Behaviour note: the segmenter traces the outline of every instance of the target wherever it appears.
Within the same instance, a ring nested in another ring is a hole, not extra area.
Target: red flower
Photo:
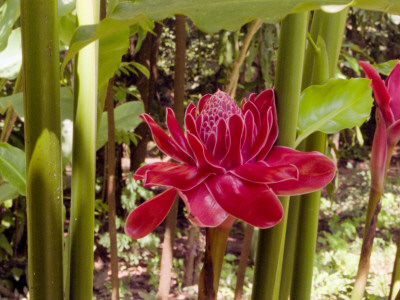
[[[385,123],[387,134],[387,138],[389,146],[397,144],[400,139],[400,63],[397,63],[387,78],[385,83],[381,78],[379,74],[371,65],[366,62],[361,61],[360,64],[366,74],[366,76],[372,80],[372,86],[378,110],[378,114],[381,114],[381,118]]]
[[[144,179],[145,186],[168,186],[167,190],[141,205],[128,216],[125,229],[127,234],[134,238],[139,238],[145,236],[158,226],[167,215],[177,192],[185,203],[188,216],[193,223],[199,226],[214,227],[238,218],[256,227],[267,228],[275,225],[282,219],[283,210],[277,195],[291,195],[307,193],[321,188],[331,181],[335,172],[335,166],[331,160],[316,152],[303,153],[286,147],[273,146],[278,134],[278,130],[274,96],[274,92],[271,88],[258,95],[252,94],[248,101],[244,98],[240,107],[224,92],[219,91],[212,95],[206,95],[199,100],[198,111],[192,102],[187,108],[185,117],[186,135],[181,130],[172,110],[167,108],[166,113],[167,125],[171,138],[159,127],[149,115],[145,114],[141,116],[151,129],[154,141],[163,152],[179,163],[163,162],[146,165],[138,169],[134,176],[136,180]]]

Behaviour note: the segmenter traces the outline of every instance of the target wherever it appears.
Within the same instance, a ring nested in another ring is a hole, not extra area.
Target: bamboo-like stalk
[[[75,87],[75,97],[73,139],[72,172],[71,207],[70,230],[70,297],[74,300],[83,300],[92,299],[93,289],[93,270],[94,220],[95,180],[95,165],[97,103],[98,43],[96,42],[81,50],[76,60]],[[79,26],[97,23],[99,18],[99,2],[94,0],[76,0],[76,7]]]
[[[300,95],[301,87],[304,53],[308,19],[308,13],[299,13],[288,15],[282,22],[281,34],[279,47],[275,88],[276,89],[278,121],[280,133],[277,142],[278,145],[293,147],[295,141],[296,133],[298,110],[298,104]],[[284,217],[281,223],[270,229],[260,230],[257,252],[252,299],[278,299],[279,295],[282,265],[289,199],[289,197],[280,197],[284,210]]]
[[[228,78],[227,82],[226,93],[230,95],[234,99],[236,92],[237,85],[238,81],[240,68],[243,63],[252,39],[262,25],[262,21],[256,18],[249,27],[242,46],[240,50],[239,56],[237,58],[234,62],[232,70]]]
[[[177,119],[180,125],[183,126],[184,112],[184,99],[185,67],[186,43],[186,16],[180,15],[176,15],[175,31],[176,35],[176,44],[174,82],[174,103],[173,108]],[[177,220],[178,203],[178,199],[176,199],[166,219],[166,227],[164,235],[160,273],[160,282],[157,295],[157,299],[168,299],[170,288],[172,263],[173,261],[173,249],[175,237],[175,232]]]
[[[63,299],[63,232],[62,209],[62,184],[60,128],[59,49],[57,6],[57,1],[21,0],[21,15],[24,87],[25,132],[26,166],[27,225],[28,237],[28,271],[30,300],[52,299]]]
[[[319,211],[321,191],[316,191],[302,196],[301,195],[299,212],[295,261],[293,265],[294,271],[292,281],[291,298],[296,299],[310,299],[311,294],[314,259],[318,229]],[[327,82],[330,77],[333,77],[336,71],[336,65],[342,42],[347,14],[347,9],[335,14],[330,14],[320,11],[315,12],[312,28],[319,28],[318,36],[316,41],[317,45],[312,45],[312,40],[306,52],[311,51],[314,53],[312,84],[323,84]],[[313,134],[305,140],[306,147],[305,151],[318,151],[325,154],[326,146],[326,134],[319,132]]]

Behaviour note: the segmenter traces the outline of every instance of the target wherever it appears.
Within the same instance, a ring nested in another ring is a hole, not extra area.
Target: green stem
[[[217,299],[218,289],[219,285],[219,281],[223,263],[227,240],[229,232],[229,228],[220,226],[215,228],[206,228],[206,248],[204,260],[204,264],[200,274],[199,283],[199,291],[198,300],[210,300]]]
[[[292,281],[291,299],[311,299],[312,282],[316,244],[318,229],[319,211],[321,191],[315,191],[315,192],[301,196],[299,212],[299,218],[297,234],[295,261],[293,265],[294,271]],[[347,9],[336,14],[330,14],[320,11],[315,12],[312,27],[318,27],[320,30],[316,39],[316,45],[311,43],[307,50],[314,53],[314,59],[312,71],[312,84],[323,84],[327,82],[330,77],[333,77],[336,71],[336,64],[342,42],[347,14]],[[326,135],[320,132],[316,132],[307,138],[305,143],[306,151],[318,151],[325,154],[326,148]],[[330,44],[330,49],[326,46]],[[307,74],[311,73],[308,69]]]
[[[381,206],[381,197],[383,193],[383,186],[375,187],[371,185],[370,191],[368,205],[362,244],[361,251],[357,273],[351,300],[360,300],[363,298],[367,282],[370,265],[370,260],[377,223],[377,219]],[[394,145],[389,145],[387,151],[384,176],[386,176],[394,150]],[[392,278],[399,276],[398,274],[393,274]],[[397,262],[395,262],[396,267]]]
[[[298,103],[300,95],[306,35],[307,29],[308,13],[299,13],[287,16],[282,22],[281,35],[278,56],[276,79],[276,87],[278,122],[280,133],[277,142],[278,145],[293,147],[296,135],[296,131],[298,111]],[[280,197],[281,202],[284,210],[284,217],[281,223],[270,229],[260,230],[257,252],[252,298],[257,300],[262,299],[278,299],[280,287],[281,272],[286,228],[289,197]]]
[[[81,50],[76,60],[75,87],[75,107],[73,136],[72,181],[71,198],[72,196],[70,226],[70,261],[70,298],[76,300],[83,300],[92,299],[93,281],[94,215],[95,185],[95,160],[96,138],[97,96],[98,42],[96,42]],[[76,7],[79,26],[97,23],[99,16],[99,4],[94,0],[76,0]]]
[[[30,299],[34,300],[51,299],[63,299],[63,233],[62,210],[62,184],[60,128],[59,51],[57,7],[57,1],[21,0],[21,19],[23,54],[25,127],[26,171],[27,224],[28,238],[28,271]]]

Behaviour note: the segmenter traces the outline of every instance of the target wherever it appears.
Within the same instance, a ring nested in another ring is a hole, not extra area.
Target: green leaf
[[[399,61],[400,60],[392,60],[379,64],[373,64],[374,68],[380,73],[387,76],[389,75],[395,66]]]
[[[58,16],[60,17],[72,11],[75,7],[75,0],[58,0]]]
[[[17,189],[12,185],[8,183],[4,183],[0,185],[0,204],[7,200],[17,198],[19,195],[19,193]]]
[[[112,35],[110,35],[100,39],[99,44],[99,76],[98,74],[99,89],[103,86],[108,84],[109,79],[113,76],[115,72],[120,66],[122,56],[127,53],[129,46],[129,29],[130,28],[126,27]]]
[[[13,107],[17,115],[23,120],[24,118],[24,112],[23,93],[17,93],[12,95],[4,97],[0,97],[0,112],[4,113],[11,105]],[[61,105],[61,120],[69,119],[72,120],[73,114],[73,94],[69,88],[64,87],[60,89]]]
[[[0,248],[4,249],[7,253],[7,254],[11,256],[13,253],[13,251],[9,242],[5,236],[6,235],[1,234],[0,237]]]
[[[139,63],[135,62],[131,62],[132,65],[137,69],[148,79],[149,79],[150,75],[150,73],[146,66],[143,65]]]
[[[9,36],[7,45],[0,53],[0,78],[15,79],[20,71],[22,63],[22,58],[21,35],[21,30],[22,29],[18,28],[13,30]]]
[[[6,143],[0,143],[0,172],[5,180],[15,187],[21,195],[25,195],[26,193],[25,154],[23,151]]]
[[[355,126],[360,126],[369,116],[373,101],[371,88],[369,79],[332,79],[325,85],[320,86],[314,85],[304,90],[301,96],[300,101],[298,124],[299,134],[295,144],[296,147],[308,136],[312,133],[318,131],[326,133],[334,133],[346,128],[351,128]]]
[[[139,117],[140,114],[144,113],[144,107],[142,101],[133,101],[121,105],[115,108],[114,112],[115,116],[115,130],[122,131],[130,131],[136,128],[138,124],[142,122],[142,121]],[[104,112],[101,121],[99,132],[97,138],[97,145],[96,149],[100,149],[107,142],[108,138],[108,121],[107,112]]]
[[[6,48],[9,37],[12,31],[13,26],[20,14],[20,0],[6,0],[0,8],[0,52]]]

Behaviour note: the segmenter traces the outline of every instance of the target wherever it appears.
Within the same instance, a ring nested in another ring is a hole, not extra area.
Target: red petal
[[[144,179],[147,171],[152,170],[162,170],[170,168],[181,165],[177,163],[165,162],[156,162],[156,163],[145,165],[137,169],[134,175],[134,179],[136,180],[140,180]]]
[[[383,189],[385,176],[385,168],[387,153],[387,144],[386,127],[381,113],[378,108],[376,112],[376,117],[377,125],[374,136],[372,148],[371,153],[370,165],[371,175],[371,187],[374,187],[377,191],[381,191]]]
[[[254,119],[255,124],[257,128],[260,128],[261,124],[261,116],[260,112],[256,106],[256,105],[252,102],[249,101],[244,104],[243,109],[244,113],[248,113],[246,112],[248,111],[252,112]]]
[[[260,152],[262,150],[266,147],[267,144],[272,144],[269,141],[270,132],[272,128],[273,118],[273,114],[272,109],[269,109],[266,117],[263,119],[257,135],[253,144],[252,147],[249,159],[250,160],[257,156]],[[272,141],[275,142],[275,140]]]
[[[199,101],[198,105],[199,113],[201,113],[201,111],[202,111],[205,104],[210,98],[213,95],[209,94],[207,94],[203,96]]]
[[[307,193],[320,189],[328,184],[334,177],[336,169],[335,165],[332,161],[322,154],[318,152],[302,152],[287,148],[274,146],[265,160],[268,165],[273,166],[287,165],[290,164],[295,165],[299,171],[299,176],[298,180],[290,180],[280,183],[269,184],[269,187],[278,195],[295,195]]]
[[[211,155],[197,137],[190,133],[188,133],[187,136],[189,144],[195,156],[197,161],[197,165],[199,168],[203,168],[215,173],[218,174],[224,173],[225,169],[220,166]]]
[[[226,139],[227,127],[225,122],[222,118],[218,123],[216,133],[217,133],[216,142],[213,153],[214,158],[218,160],[220,160],[225,156],[227,148],[226,141]]]
[[[272,89],[268,89],[259,94],[254,100],[254,102],[260,112],[261,116],[265,115],[265,114],[269,109],[272,106],[275,111],[275,99],[274,90]]]
[[[144,237],[152,231],[164,220],[168,213],[174,201],[176,194],[176,190],[172,189],[167,189],[167,190],[144,203],[131,212],[128,217],[126,221],[125,228],[125,232],[134,239],[138,239]]]
[[[400,119],[400,63],[396,63],[396,64],[386,81],[387,88],[391,98],[390,101],[390,106],[394,116],[395,121]]]
[[[192,189],[198,185],[202,182],[209,176],[213,174],[206,170],[198,168],[194,166],[180,165],[175,166],[160,168],[154,168],[146,172],[145,181],[145,186],[167,186],[175,188],[179,190],[187,190]]]
[[[281,182],[294,179],[297,180],[299,175],[298,169],[293,165],[268,166],[264,161],[258,161],[260,162],[247,163],[229,171],[231,173],[245,180],[257,183],[262,183],[267,184]]]
[[[361,61],[360,64],[364,71],[367,77],[372,80],[371,84],[374,92],[375,100],[382,112],[383,117],[387,125],[391,124],[394,120],[394,117],[389,105],[390,100],[390,96],[384,82],[381,78],[379,74],[369,63]]]
[[[197,137],[199,137],[199,134],[197,130],[196,125],[195,119],[192,115],[188,114],[185,118],[185,122],[186,132],[189,132]]]
[[[238,115],[232,115],[228,121],[229,133],[230,141],[228,150],[225,156],[220,163],[224,168],[229,169],[233,168],[243,163],[243,159],[241,155],[241,142],[243,134],[243,118]]]
[[[392,145],[394,146],[399,142],[400,138],[400,119],[395,122],[389,127],[388,126],[387,131],[388,145]]]
[[[244,131],[245,133],[245,137],[242,149],[243,162],[247,162],[250,154],[251,147],[253,143],[254,139],[254,129],[255,131],[254,124],[254,116],[252,112],[248,110],[245,114],[244,123],[245,127]]]
[[[191,156],[191,152],[184,134],[178,122],[175,117],[175,115],[172,109],[167,107],[166,112],[166,121],[168,129],[173,139],[184,152],[190,156]]]
[[[189,164],[193,164],[192,158],[181,149],[175,141],[171,139],[153,119],[147,114],[143,114],[140,116],[148,125],[152,133],[154,141],[157,145],[159,149],[172,158],[179,161],[185,162]]]
[[[191,190],[187,191],[180,191],[179,194],[185,203],[188,214],[188,218],[195,224],[202,227],[215,227],[223,223],[228,216],[227,214],[215,200],[203,183],[197,187]]]
[[[192,103],[194,102],[190,102],[188,106],[187,107],[185,115],[185,117],[188,115],[192,115],[193,118],[197,117],[196,116],[196,106]]]
[[[283,210],[280,201],[273,192],[269,189],[267,185],[252,183],[242,180],[230,174],[226,174],[224,175],[210,178],[205,182],[207,187],[210,191],[216,200],[226,212],[254,226],[262,228],[267,228],[275,225],[283,218]]]

